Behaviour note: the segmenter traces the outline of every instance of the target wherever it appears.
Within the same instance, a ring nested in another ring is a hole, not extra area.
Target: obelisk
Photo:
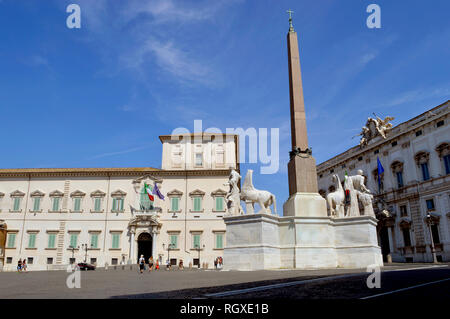
[[[290,160],[288,164],[289,192],[290,197],[288,201],[285,205],[284,216],[323,216],[327,214],[325,200],[318,193],[317,173],[315,160],[312,156],[312,151],[308,144],[305,109],[301,74],[299,50],[297,34],[294,29],[292,22],[292,11],[289,9],[289,31],[287,35],[290,97],[291,134],[292,148],[290,155]],[[320,206],[320,212],[316,212],[310,211],[317,209],[316,205]],[[291,201],[291,205],[286,206]],[[325,211],[322,210],[325,206]]]

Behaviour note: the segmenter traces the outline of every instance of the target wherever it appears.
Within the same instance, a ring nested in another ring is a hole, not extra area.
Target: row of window
[[[225,211],[225,200],[223,196],[216,196],[214,199],[214,211],[221,212]],[[193,197],[192,200],[192,211],[195,212],[202,212],[203,210],[203,198],[201,197]],[[170,211],[173,212],[177,212],[181,211],[181,207],[180,203],[181,197],[171,197],[170,200]]]
[[[420,170],[421,177],[422,181],[427,181],[431,178],[427,153],[420,153],[416,155],[416,162]],[[405,186],[404,182],[403,163],[396,161],[391,164],[392,172],[396,180],[397,187],[401,188]],[[374,182],[378,184],[378,179],[380,180],[379,187],[380,192],[384,192],[384,178],[385,172],[380,176],[378,176],[378,169],[374,169],[372,172]],[[443,163],[444,161],[445,175],[450,174],[450,154],[442,156]],[[335,186],[331,185],[328,189],[329,192],[333,192],[335,190]],[[319,192],[324,194],[324,189]]]
[[[202,249],[206,246],[202,243],[202,234],[200,233],[192,233],[192,236],[191,249],[198,250],[198,249]],[[214,235],[214,249],[223,249],[224,247],[224,237],[225,233],[223,232],[215,232]],[[179,236],[181,236],[177,233],[178,234],[171,233],[173,234],[169,234],[169,249],[179,249]]]
[[[47,231],[47,249],[57,249],[57,239],[58,231]],[[89,231],[90,241],[89,249],[99,249],[99,237],[101,233],[100,231]],[[120,247],[122,232],[118,231],[110,233],[111,239],[111,245],[110,249],[120,249]],[[79,249],[79,232],[69,232],[69,249]],[[201,249],[205,247],[202,244],[202,233],[192,233],[192,249]],[[35,231],[27,232],[28,236],[27,249],[36,249],[36,241],[39,232]],[[223,244],[224,232],[214,232],[214,249],[224,249]],[[11,249],[16,248],[16,244],[17,232],[9,232],[6,245],[6,248]],[[170,243],[168,249],[178,249],[179,238],[179,234],[170,233],[169,236]]]
[[[434,199],[429,199],[425,200],[427,211],[434,211],[435,209]],[[399,207],[400,213],[400,217],[408,217],[408,212],[407,205],[400,205]]]
[[[21,212],[23,197],[26,195],[22,193],[20,194],[12,195],[12,207],[11,212]],[[125,197],[117,196],[113,198],[112,205],[112,212],[124,212],[124,207]],[[203,195],[192,196],[192,212],[203,212]],[[213,196],[214,204],[214,211],[221,212],[225,212],[225,200],[224,195]],[[170,204],[170,212],[181,212],[181,207],[180,203],[181,199],[181,195],[174,196],[169,196]],[[81,195],[76,197],[72,197],[72,212],[83,212],[83,207],[84,199]],[[103,212],[104,201],[104,197],[92,197],[92,204],[93,210],[90,212]],[[141,209],[145,210],[149,210],[153,209],[153,204],[150,200],[147,193],[141,193],[140,200]],[[29,211],[36,212],[42,212],[42,202],[43,196],[34,196],[32,199],[32,207]],[[57,212],[61,211],[62,205],[62,197],[51,197],[51,212]]]
[[[57,249],[57,239],[58,231],[47,231],[47,249]],[[39,232],[37,231],[28,231],[27,233],[28,237],[27,246],[26,248],[31,249],[37,249],[36,242]],[[79,232],[69,232],[69,249],[79,249]],[[122,232],[119,231],[115,232],[111,232],[111,249],[120,249],[120,245]],[[95,232],[89,232],[90,236],[90,242],[89,249],[99,249],[99,242],[100,230]],[[8,232],[8,236],[6,244],[6,248],[11,249],[16,248],[16,240],[18,232]]]
[[[430,154],[424,151],[421,151],[414,156],[414,159],[420,170],[422,180],[426,181],[430,179],[430,172],[428,163]],[[441,143],[435,149],[443,163],[443,168],[445,175],[450,174],[450,143]],[[391,164],[391,168],[393,172],[397,179],[398,188],[403,187],[403,174],[402,172],[403,164],[397,161]],[[378,182],[377,169],[373,170],[373,174],[375,182]],[[334,174],[334,169],[330,169],[330,174]],[[347,166],[344,164],[340,167],[343,169]],[[361,162],[363,158],[362,156],[358,158]],[[375,150],[374,154],[378,154],[379,152]],[[319,177],[320,178],[324,177],[322,173]]]

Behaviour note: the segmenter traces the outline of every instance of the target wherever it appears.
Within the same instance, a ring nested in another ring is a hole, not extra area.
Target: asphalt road
[[[374,298],[407,298],[411,296],[421,296],[436,299],[449,299],[450,277],[450,268],[447,264],[431,268],[429,264],[399,264],[383,267],[381,275],[381,288],[368,289],[365,281],[369,275],[365,269],[357,270],[338,269],[324,270],[285,270],[248,272],[188,270],[184,271],[163,271],[140,274],[135,270],[101,270],[81,272],[81,288],[69,289],[66,284],[68,273],[62,271],[18,273],[0,273],[0,298],[5,299],[37,298],[42,299],[60,299],[71,298],[80,299],[103,298],[116,298],[137,299],[152,298],[185,299],[202,298],[223,299],[227,298],[240,299],[252,298],[327,299],[355,299],[387,293]],[[390,292],[422,284],[426,285],[394,293]],[[253,289],[248,291],[242,289]]]

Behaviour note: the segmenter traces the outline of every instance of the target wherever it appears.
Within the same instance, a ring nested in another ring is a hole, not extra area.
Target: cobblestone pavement
[[[450,278],[450,267],[446,264],[431,268],[431,264],[395,264],[383,267],[382,289],[367,289],[366,280],[368,274],[365,269],[355,270],[341,269],[319,270],[281,270],[248,272],[242,271],[188,270],[181,271],[177,270],[139,273],[136,269],[130,270],[129,266],[122,268],[81,272],[81,289],[67,289],[66,281],[69,274],[63,271],[16,273],[0,273],[0,298],[56,298],[178,298],[182,299],[199,298],[252,298],[256,297],[267,298],[356,298],[426,282]],[[326,281],[298,284],[286,287],[234,294],[230,296],[219,296],[213,295],[222,292],[305,280],[325,277],[331,277]],[[449,291],[449,281],[436,284],[435,288],[447,289],[443,296]],[[428,291],[431,286],[425,286],[417,291]],[[407,295],[414,292],[408,291],[403,294]],[[418,267],[418,270],[405,270]],[[349,277],[334,277],[352,275]]]

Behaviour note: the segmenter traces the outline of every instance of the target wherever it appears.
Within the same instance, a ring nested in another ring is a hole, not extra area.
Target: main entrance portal
[[[139,262],[139,258],[143,255],[145,259],[145,261],[147,264],[149,259],[152,255],[152,236],[148,233],[143,233],[139,235],[138,240],[138,251],[137,262]]]

